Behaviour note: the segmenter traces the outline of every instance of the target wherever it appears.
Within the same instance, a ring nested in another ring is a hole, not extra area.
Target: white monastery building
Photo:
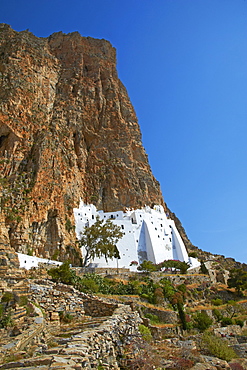
[[[169,219],[166,215],[162,206],[157,205],[152,209],[147,206],[142,209],[112,212],[97,211],[96,207],[93,204],[87,205],[80,201],[79,208],[75,208],[74,211],[77,238],[80,239],[80,233],[83,232],[84,228],[92,225],[98,217],[105,220],[110,219],[114,224],[119,226],[124,235],[119,241],[117,245],[121,259],[108,259],[107,263],[104,257],[96,258],[91,262],[90,267],[113,268],[128,268],[131,270],[137,270],[135,265],[130,266],[131,262],[135,261],[139,264],[145,260],[149,260],[156,264],[160,263],[166,260],[178,260],[188,262],[192,269],[201,265],[196,258],[189,257],[185,246],[173,220]],[[83,249],[81,254],[84,255]]]

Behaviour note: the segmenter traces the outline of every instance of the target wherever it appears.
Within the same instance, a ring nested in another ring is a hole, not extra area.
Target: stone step
[[[26,309],[24,308],[19,308],[21,309],[17,309],[12,315],[12,318],[16,320],[16,319],[20,319],[22,317],[26,316]]]

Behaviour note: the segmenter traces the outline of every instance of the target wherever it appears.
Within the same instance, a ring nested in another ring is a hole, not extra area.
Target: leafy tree
[[[188,263],[177,260],[167,260],[163,262],[162,262],[161,266],[167,268],[174,268],[178,270],[183,274],[186,274],[187,271],[190,266]]]
[[[83,267],[87,266],[92,258],[92,261],[95,257],[99,257],[104,256],[106,260],[114,258],[120,258],[118,250],[116,246],[117,242],[125,235],[121,232],[121,228],[119,226],[115,225],[108,219],[107,221],[101,220],[98,217],[95,223],[89,227],[85,228],[83,232],[80,237],[79,243],[80,247],[83,247],[85,253],[83,263]]]
[[[157,271],[157,267],[154,263],[150,261],[144,260],[137,268],[137,270],[147,272],[152,272]]]
[[[247,289],[247,272],[241,269],[232,269],[230,272],[229,278],[227,282],[229,288],[235,288],[236,290],[239,295],[243,293],[241,292],[246,289]]]

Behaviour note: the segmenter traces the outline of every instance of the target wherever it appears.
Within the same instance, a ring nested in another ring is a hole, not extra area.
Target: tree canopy
[[[241,294],[243,290],[246,290],[247,288],[247,272],[242,269],[235,269],[237,268],[233,269],[230,272],[229,278],[227,282],[229,288],[235,288],[238,294]]]
[[[116,246],[117,243],[124,235],[120,227],[112,223],[112,221],[108,219],[107,221],[101,220],[97,218],[96,222],[89,227],[86,227],[80,236],[79,243],[80,247],[83,247],[84,251],[83,260],[83,267],[87,266],[91,260],[92,260],[96,257],[104,256],[106,260],[114,258],[120,258],[119,252]]]

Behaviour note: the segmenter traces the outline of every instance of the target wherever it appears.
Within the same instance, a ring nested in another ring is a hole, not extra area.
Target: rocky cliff
[[[73,208],[78,206],[80,196],[85,202],[95,204],[98,209],[113,210],[156,204],[164,204],[159,185],[152,174],[141,139],[141,135],[136,115],[125,88],[118,78],[116,68],[116,51],[108,41],[84,37],[76,32],[70,34],[56,33],[47,38],[38,38],[28,31],[16,32],[8,25],[0,24],[0,150],[2,233],[0,241],[20,252],[32,254],[43,257],[64,259],[69,257],[73,263],[78,263],[80,254],[75,242]]]

